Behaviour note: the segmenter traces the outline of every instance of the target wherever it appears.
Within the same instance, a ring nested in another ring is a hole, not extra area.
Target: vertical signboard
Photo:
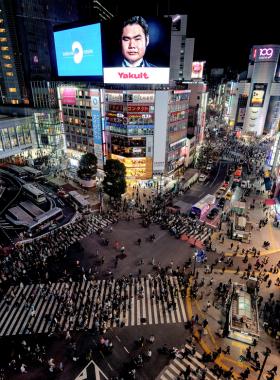
[[[90,91],[91,100],[92,122],[93,129],[94,145],[94,153],[96,156],[98,160],[97,165],[97,167],[103,169],[103,163],[102,142],[101,124],[100,113],[100,101],[99,90],[93,90],[95,89],[91,90]]]
[[[168,108],[168,91],[156,91],[155,104],[155,113],[154,136],[154,144],[153,167],[153,173],[155,174],[164,173],[165,167],[166,138],[167,130]]]

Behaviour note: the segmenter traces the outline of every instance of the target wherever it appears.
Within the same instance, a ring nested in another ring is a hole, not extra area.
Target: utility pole
[[[260,380],[262,374],[264,369],[264,367],[266,363],[268,356],[270,356],[271,351],[267,346],[266,348],[266,352],[264,353],[265,357],[264,361],[263,362],[262,368],[261,369],[257,380]]]

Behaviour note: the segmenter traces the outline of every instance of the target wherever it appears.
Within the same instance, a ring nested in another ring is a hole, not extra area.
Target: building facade
[[[0,86],[1,90],[0,103],[7,104],[32,104],[32,93],[30,83],[33,80],[45,80],[50,81],[57,72],[55,55],[54,42],[52,30],[53,26],[65,22],[73,21],[78,19],[78,4],[77,0],[59,0],[55,2],[52,0],[43,1],[39,0],[30,0],[23,2],[16,0],[11,1],[7,0],[0,0],[0,46],[1,50],[0,59]]]
[[[4,160],[12,156],[25,157],[29,156],[31,151],[38,148],[38,143],[36,133],[32,116],[26,117],[13,117],[1,115],[0,122],[0,161]]]

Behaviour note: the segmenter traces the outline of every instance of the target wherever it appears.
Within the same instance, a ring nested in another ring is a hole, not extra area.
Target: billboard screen
[[[237,122],[240,123],[244,123],[245,116],[246,110],[246,108],[240,108],[238,114]]]
[[[170,54],[171,32],[171,18],[165,18],[161,19],[155,18],[138,16],[134,16],[128,19],[113,19],[102,23],[102,37],[103,55],[104,77],[104,83],[138,83],[142,84],[169,83],[169,70]]]
[[[263,105],[264,101],[267,87],[267,84],[259,84],[255,83],[253,89],[251,97],[250,106],[251,107],[259,108],[264,106]]]
[[[101,32],[99,23],[58,31],[54,31],[54,36],[58,73],[59,76],[102,76],[103,72],[102,59]]]
[[[198,79],[196,78],[202,78],[203,74],[203,70],[204,62],[193,62],[192,65],[192,72],[191,76],[192,80],[194,78]]]

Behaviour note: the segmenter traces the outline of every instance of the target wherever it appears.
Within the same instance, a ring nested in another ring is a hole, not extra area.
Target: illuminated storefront
[[[131,91],[105,90],[105,127],[104,140],[106,147],[103,152],[107,152],[107,158],[117,159],[124,163],[126,167],[126,177],[129,184],[137,183],[141,184],[142,180],[151,180],[153,171],[152,167],[154,120],[154,107],[155,95],[154,91]]]

